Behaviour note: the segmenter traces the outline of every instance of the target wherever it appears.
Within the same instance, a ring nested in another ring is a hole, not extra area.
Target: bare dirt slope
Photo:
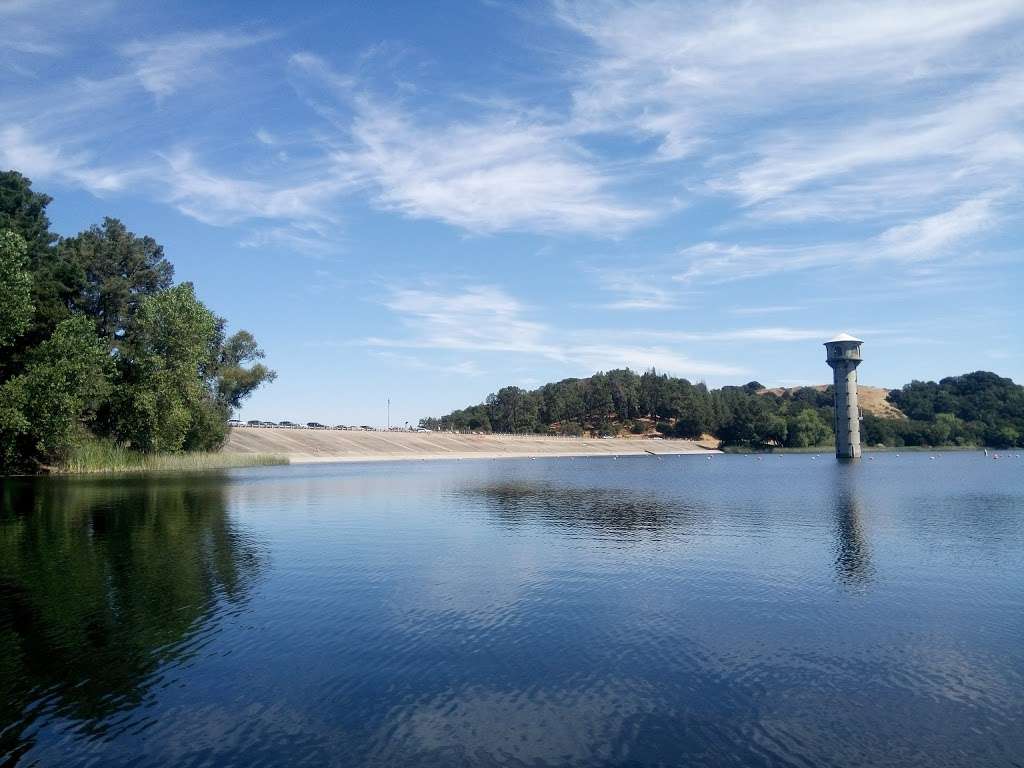
[[[886,388],[858,385],[858,397],[860,406],[863,411],[871,413],[878,417],[903,419],[905,415],[897,408],[886,400],[890,390]],[[773,388],[761,390],[761,393],[768,393],[780,395],[787,391],[793,391],[801,387],[792,388]],[[819,391],[825,391],[829,385],[817,385],[810,387]]]
[[[518,436],[464,435],[441,433],[373,432],[238,427],[231,429],[223,451],[231,453],[284,454],[294,462],[311,461],[365,461],[369,460],[495,458],[505,457],[663,454],[712,453],[718,442],[678,440],[562,438],[525,435]]]

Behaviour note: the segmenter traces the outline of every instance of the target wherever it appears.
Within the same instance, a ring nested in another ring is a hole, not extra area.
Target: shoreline
[[[425,454],[370,455],[364,456],[338,455],[289,454],[287,457],[290,465],[330,463],[366,463],[462,460],[538,459],[607,457],[616,459],[620,457],[650,457],[723,454],[718,449],[699,449],[681,448],[677,450],[657,451],[587,451],[565,452],[472,452]]]

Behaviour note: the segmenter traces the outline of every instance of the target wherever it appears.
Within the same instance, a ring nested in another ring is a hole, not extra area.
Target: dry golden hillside
[[[890,390],[885,388],[859,385],[858,389],[859,403],[862,411],[871,413],[878,417],[893,418],[905,418],[904,414],[886,399]],[[769,394],[781,395],[787,391],[793,391],[801,387],[791,388],[772,388],[761,390],[762,394]],[[809,388],[823,391],[827,389],[829,385],[816,385]]]

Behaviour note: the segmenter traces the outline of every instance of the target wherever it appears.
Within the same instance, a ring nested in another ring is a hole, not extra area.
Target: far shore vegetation
[[[643,435],[695,439],[703,437],[717,439],[725,449],[765,450],[827,448],[834,443],[832,388],[803,387],[786,390],[768,390],[757,382],[714,389],[650,370],[642,374],[625,369],[551,383],[530,392],[510,385],[489,396],[483,403],[420,421],[422,427],[442,430],[583,435]],[[979,371],[934,382],[914,381],[888,393],[888,416],[865,411],[860,429],[864,448],[938,447],[1024,447],[1024,387],[991,372]]]
[[[255,389],[275,378],[275,373],[260,362],[264,354],[249,331],[227,332],[227,322],[199,301],[191,283],[173,283],[173,266],[155,239],[134,234],[112,217],[74,236],[61,237],[51,231],[46,209],[52,198],[33,190],[29,180],[16,171],[0,172],[0,474],[47,471],[83,471],[206,467],[278,462],[271,457],[230,457],[216,453],[226,438],[230,415]]]

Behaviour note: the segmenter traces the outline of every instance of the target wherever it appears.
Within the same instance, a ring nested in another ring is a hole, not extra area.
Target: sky
[[[1024,169],[1024,4],[1017,0],[850,2],[430,2],[386,3],[0,0],[0,166],[19,170],[55,199],[49,210],[55,231],[69,236],[111,215],[162,243],[180,281],[193,281],[201,299],[231,325],[253,331],[280,376],[245,405],[241,418],[383,425],[410,422],[478,402],[505,384],[526,387],[614,368],[655,369],[716,386],[757,381],[772,387],[829,382],[822,341],[843,330],[865,339],[861,383],[889,387],[982,369],[1024,381],[1020,302],[1024,276],[1021,182]]]

